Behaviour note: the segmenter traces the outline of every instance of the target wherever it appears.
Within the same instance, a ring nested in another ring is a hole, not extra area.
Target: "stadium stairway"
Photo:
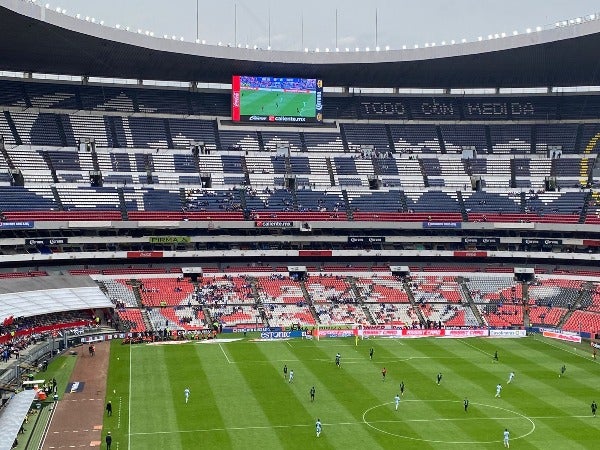
[[[425,187],[429,187],[430,186],[426,170],[424,166],[423,160],[420,158],[418,159],[421,175],[423,178],[424,185]]]
[[[477,306],[474,302],[470,292],[468,288],[464,277],[457,277],[457,282],[459,286],[462,291],[463,295],[467,300],[468,305],[476,318],[479,326],[485,326],[486,323]]]
[[[529,284],[525,282],[521,282],[522,288],[522,295],[523,315],[523,325],[527,327],[530,327],[529,308],[525,307],[525,305],[529,305]]]
[[[45,150],[41,152],[41,155],[44,161],[48,167],[50,169],[52,178],[54,182],[55,183],[59,183],[59,180],[57,176],[56,171],[53,165],[52,160],[49,155],[47,151],[46,152]]]
[[[335,180],[335,175],[334,173],[332,164],[330,156],[325,158],[328,172],[330,178],[330,182],[331,186],[335,186],[336,185]]]
[[[584,224],[590,204],[593,199],[593,196],[591,191],[590,191],[586,193],[586,194],[580,214],[579,220],[578,223],[580,224]]]
[[[300,280],[302,281],[299,282],[300,288],[306,301],[309,306],[309,309],[314,319],[316,324],[320,324],[321,323],[319,315],[316,310],[313,303],[312,299],[309,294],[304,281]]]
[[[590,282],[584,282],[582,285],[575,302],[568,311],[564,314],[556,327],[557,329],[561,329],[567,322],[574,312],[582,309],[582,300],[586,294],[585,295],[586,291],[595,291],[595,286]]]
[[[356,284],[356,279],[352,277],[347,277],[346,281],[350,286],[353,292],[365,315],[368,319],[370,324],[374,325],[378,323],[372,315],[370,310],[364,303],[364,299],[361,295],[359,290]]]
[[[349,148],[347,138],[345,132],[344,124],[340,123],[339,126],[340,131],[340,135],[344,150],[344,152],[349,152]]]
[[[4,141],[0,139],[0,151],[2,154],[8,166],[11,170],[15,170],[15,166],[10,157],[5,147]]]
[[[10,129],[14,139],[16,145],[22,145],[23,143],[21,137],[20,137],[15,124],[9,111],[4,111],[4,115],[7,123]]]
[[[350,205],[348,194],[346,188],[341,191],[343,198],[347,216],[349,221],[353,221],[354,219],[353,215],[353,211]]]
[[[422,313],[420,306],[416,304],[414,296],[406,279],[402,279],[402,284],[405,291],[407,295],[411,305],[419,318],[420,323],[426,323],[427,321],[423,314]]]
[[[464,202],[462,195],[462,194],[461,190],[457,191],[457,198],[460,208],[462,218],[463,222],[468,222],[468,214],[465,207]]]
[[[122,187],[118,187],[117,191],[119,199],[119,204],[121,215],[123,221],[129,221],[128,214],[126,205],[126,201],[124,196],[124,192]]]
[[[263,138],[262,133],[261,131],[257,131],[257,139],[260,151],[263,152],[265,151],[264,139]],[[247,168],[243,170],[245,170],[245,172],[247,172]]]
[[[515,188],[517,187],[516,176],[516,160],[517,159],[513,158],[510,161],[510,186],[511,188]]]
[[[386,123],[385,127],[388,143],[389,148],[392,153],[396,153],[394,140],[390,125]]]
[[[67,137],[65,132],[63,123],[59,114],[55,114],[55,119],[57,126],[58,134],[60,138],[62,145],[62,146],[67,147],[68,145]]]
[[[55,201],[59,207],[61,212],[65,210],[61,200],[57,189],[55,185],[53,185],[50,187]]]
[[[173,149],[175,148],[171,132],[170,123],[168,119],[163,119],[164,127],[167,140],[168,148]]]
[[[436,136],[437,136],[440,148],[440,152],[445,155],[447,152],[446,148],[445,143],[441,129],[442,128],[438,125],[437,124],[435,128],[436,132]]]
[[[132,291],[137,301],[137,305],[139,309],[144,307],[140,290],[142,283],[138,280],[133,279],[128,281],[125,283],[129,285],[132,287]]]

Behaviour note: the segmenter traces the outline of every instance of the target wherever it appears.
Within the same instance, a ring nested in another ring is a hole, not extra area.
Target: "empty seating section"
[[[404,212],[403,192],[398,190],[380,191],[367,191],[346,189],[349,205],[354,214],[362,212],[389,212],[393,213],[400,212]]]
[[[120,210],[120,201],[118,193],[116,189],[111,187],[95,188],[58,184],[56,187],[62,204],[65,210],[96,210],[100,211],[111,210]]]
[[[577,223],[579,219],[579,215],[584,205],[586,192],[541,192],[543,193],[526,194],[526,212],[534,213],[541,217],[536,221],[540,221],[545,215],[549,221],[554,222],[556,218],[560,217],[560,222],[564,223],[568,222]]]
[[[345,279],[339,276],[318,276],[310,275],[305,282],[306,289],[313,304],[322,303],[332,303],[336,304],[343,303],[357,303],[356,296],[352,287]]]
[[[330,190],[329,192],[325,191],[304,190],[300,190],[296,192],[298,211],[317,211],[322,212],[331,211],[336,212],[345,211],[345,204],[342,193],[339,191]]]
[[[162,113],[188,115],[192,113],[189,108],[187,100],[188,94],[183,91],[160,89],[145,89],[135,89],[135,95],[137,99],[137,107],[140,112],[147,113]]]
[[[289,304],[282,305],[280,304],[271,303],[269,304],[265,304],[266,317],[270,326],[279,327],[290,327],[293,325],[308,326],[312,326],[316,325],[316,321],[308,306],[301,306]]]
[[[564,315],[566,314],[567,310],[563,308],[558,307],[536,306],[531,306],[529,312],[529,320],[532,325],[545,326],[558,326]]]
[[[465,282],[465,284],[472,298],[473,302],[477,303],[504,302],[517,300],[521,302],[522,296],[521,289],[521,285],[516,283],[512,276],[484,276],[469,275]]]
[[[212,319],[221,322],[224,326],[233,327],[243,325],[255,327],[256,326],[262,326],[263,322],[259,312],[254,306],[235,305],[223,306],[212,305],[207,308],[209,311]]]
[[[80,86],[80,94],[82,105],[82,109],[100,111],[107,111],[127,113],[131,113],[135,112],[133,97],[133,92],[129,90],[104,86]]]
[[[536,125],[536,140],[537,138],[535,149],[536,153],[546,154],[548,153],[552,154],[558,150],[559,150],[565,153],[574,153],[575,151],[576,138],[578,125],[576,124],[553,124],[551,125]]]
[[[394,146],[396,152],[412,154],[415,153],[440,153],[441,151],[437,133],[434,125],[408,125],[390,124],[389,126]]]
[[[369,321],[365,313],[360,306],[353,304],[342,304],[323,303],[315,305],[315,307],[319,322],[323,325],[362,324],[368,324]]]
[[[61,117],[68,144],[71,145],[77,145],[82,140],[94,140],[96,147],[107,147],[112,146],[112,139],[109,139],[107,127],[104,116],[71,114],[69,115],[61,115]]]
[[[492,148],[492,153],[497,154],[522,154],[531,152],[531,137],[532,131],[530,126],[526,125],[489,125]]]
[[[365,302],[392,303],[409,303],[409,298],[403,287],[403,283],[395,277],[389,276],[377,276],[379,277],[367,278],[360,278],[356,280],[356,285],[362,298]]]
[[[441,125],[440,127],[447,153],[456,153],[461,154],[464,149],[469,149],[474,148],[479,154],[488,152],[484,126],[478,125]]]
[[[594,334],[600,332],[600,314],[577,310],[569,317],[563,325],[562,329],[577,332],[581,331]]]
[[[129,309],[125,309],[117,310],[117,313],[122,324],[125,329],[132,332],[142,332],[146,331],[146,327],[142,315],[141,310],[137,309]]]
[[[274,275],[270,277],[261,277],[257,278],[256,286],[259,298],[262,303],[296,304],[307,303],[299,283],[286,277]]]
[[[127,284],[127,280],[123,279],[110,279],[102,279],[99,283],[109,298],[117,307],[117,308],[128,307],[134,308],[139,306],[138,302],[132,290],[131,285]]]
[[[523,326],[523,306],[518,304],[502,304],[491,303],[483,305],[476,305],[488,326],[495,327],[500,327]]]
[[[222,150],[232,150],[255,151],[260,151],[261,149],[259,143],[257,134],[255,131],[219,130],[219,134]]]
[[[140,283],[139,290],[143,307],[150,307],[187,305],[191,300],[194,288],[191,283],[180,281],[176,278],[144,278],[139,280]]]
[[[584,124],[582,127],[580,143],[580,147],[575,151],[581,154],[598,153],[600,149],[600,124]]]
[[[349,150],[355,152],[366,151],[369,157],[371,150],[381,154],[386,154],[391,150],[387,135],[385,125],[381,124],[345,124],[343,128],[348,145]]]
[[[460,303],[464,301],[461,289],[454,277],[450,276],[420,275],[411,278],[410,287],[416,303]]]
[[[275,151],[279,148],[283,147],[292,151],[301,151],[303,148],[299,133],[295,132],[288,132],[282,131],[275,132],[261,131],[264,148],[267,151]]]
[[[332,132],[322,133],[311,133],[305,132],[303,135],[307,151],[312,152],[332,152],[341,153],[345,151],[343,142],[340,135],[337,133]]]
[[[215,133],[215,122],[206,120],[176,119],[168,119],[172,140],[175,148],[190,148],[190,142],[192,141],[199,145],[203,144],[208,151],[213,151],[217,149]]]
[[[419,317],[410,304],[386,303],[369,303],[365,305],[369,311],[370,314],[378,324],[383,324],[391,326],[405,326],[410,327],[415,323],[419,323]]]
[[[131,142],[131,146],[139,148],[158,148],[165,149],[169,146],[164,123],[164,119],[130,117],[122,119],[123,127],[127,142]]]
[[[57,120],[57,116],[50,114],[22,112],[9,112],[14,123],[18,134],[23,144],[27,145],[50,146],[61,146],[64,144],[58,132]]]
[[[458,158],[450,158],[441,156],[438,158],[421,158],[422,164],[430,186],[443,186],[459,190],[466,189],[471,183],[470,176],[465,173],[464,165],[462,160]]]
[[[547,279],[538,277],[537,283],[529,287],[529,300],[539,306],[558,307],[566,309],[570,309],[575,306],[579,298],[583,283],[583,281],[566,278],[555,278]]]
[[[5,144],[10,145],[15,145],[16,141],[12,131],[7,121],[4,113],[0,113],[0,136],[2,136]]]
[[[0,186],[0,211],[6,212],[17,211],[47,211],[58,210],[59,206],[56,202],[50,187],[37,187],[33,188],[6,186]],[[7,215],[7,217],[15,217],[13,216]]]

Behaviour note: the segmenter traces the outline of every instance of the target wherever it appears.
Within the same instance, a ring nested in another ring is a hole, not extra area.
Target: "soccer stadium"
[[[225,449],[496,449],[594,449],[600,441],[600,419],[596,417],[600,380],[600,185],[600,16],[595,13],[523,32],[434,46],[364,51],[296,51],[203,44],[111,26],[33,1],[0,0],[0,387],[0,449],[90,448],[121,450],[218,448]]]

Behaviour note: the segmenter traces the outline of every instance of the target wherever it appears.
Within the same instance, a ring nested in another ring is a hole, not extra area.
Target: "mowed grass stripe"
[[[365,372],[363,364],[343,364],[344,359],[352,358],[355,363],[361,356],[350,346],[331,346],[327,344],[331,341],[312,342],[312,347],[303,345],[297,347],[292,343],[286,351],[300,360],[305,361],[301,366],[302,375],[301,379],[303,383],[301,388],[300,395],[323,421],[330,424],[352,422],[359,424],[363,420],[362,415],[368,408],[383,403],[381,399],[373,394],[365,382]],[[330,425],[327,429],[327,435],[336,442],[338,446],[348,448],[386,448],[390,440],[381,433],[374,432],[364,424],[352,428],[350,433],[345,426]],[[317,391],[315,404],[309,403],[309,389],[314,385]],[[335,364],[335,354],[339,351],[342,355],[342,367],[338,368]],[[353,374],[358,374],[362,378],[358,382]]]
[[[399,385],[403,380],[406,387],[405,402],[401,406],[411,417],[428,418],[434,418],[441,417],[449,420],[412,423],[413,433],[410,437],[422,439],[468,442],[477,442],[482,440],[475,434],[471,433],[472,421],[484,419],[485,415],[475,413],[468,417],[468,422],[450,419],[463,419],[464,409],[462,403],[466,389],[460,392],[459,374],[448,363],[453,361],[447,352],[439,352],[433,340],[420,340],[409,347],[402,345],[389,344],[375,350],[375,360],[386,357],[380,365],[387,364],[388,373],[387,382],[393,383],[395,389],[399,391]],[[389,357],[403,355],[406,359],[389,363]],[[436,382],[436,374],[442,372],[442,380],[439,386]],[[492,412],[491,416],[498,416],[498,412]],[[430,359],[429,356],[439,356]],[[443,359],[438,357],[444,355]]]
[[[258,364],[254,365],[246,364],[240,364],[239,369],[256,400],[258,406],[269,420],[271,425],[276,426],[272,429],[284,444],[284,448],[293,449],[306,449],[308,439],[311,443],[311,448],[331,448],[334,444],[329,441],[326,433],[317,440],[313,428],[310,424],[314,424],[315,419],[294,394],[289,391],[297,387],[293,384],[284,381],[278,369],[280,365]],[[268,359],[262,350],[265,346],[278,346],[273,355],[283,352],[284,346],[278,343],[250,344],[236,345],[235,343],[225,345],[233,361],[248,359],[253,360],[261,360]],[[307,424],[306,428],[293,426]],[[290,428],[278,428],[285,425]],[[290,369],[299,370],[294,368],[290,365]]]
[[[249,443],[259,443],[266,448],[281,448],[283,444],[273,429],[253,427],[269,427],[270,421],[260,407],[254,395],[248,395],[251,390],[245,377],[236,364],[230,364],[222,352],[227,350],[225,344],[197,344],[195,348],[203,372],[206,376],[202,383],[200,395],[203,400],[205,392],[209,392],[219,411],[223,425],[224,431],[216,431],[205,433],[209,436],[200,436],[203,443],[211,434],[222,433],[229,434],[229,447],[221,445],[222,448],[245,449],[249,448]]]

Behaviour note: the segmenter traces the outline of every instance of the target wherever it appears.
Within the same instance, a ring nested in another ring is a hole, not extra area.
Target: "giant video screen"
[[[322,89],[322,79],[286,78],[247,76],[235,75],[232,80],[232,121],[239,122],[294,123],[296,124],[322,122],[323,118]]]

